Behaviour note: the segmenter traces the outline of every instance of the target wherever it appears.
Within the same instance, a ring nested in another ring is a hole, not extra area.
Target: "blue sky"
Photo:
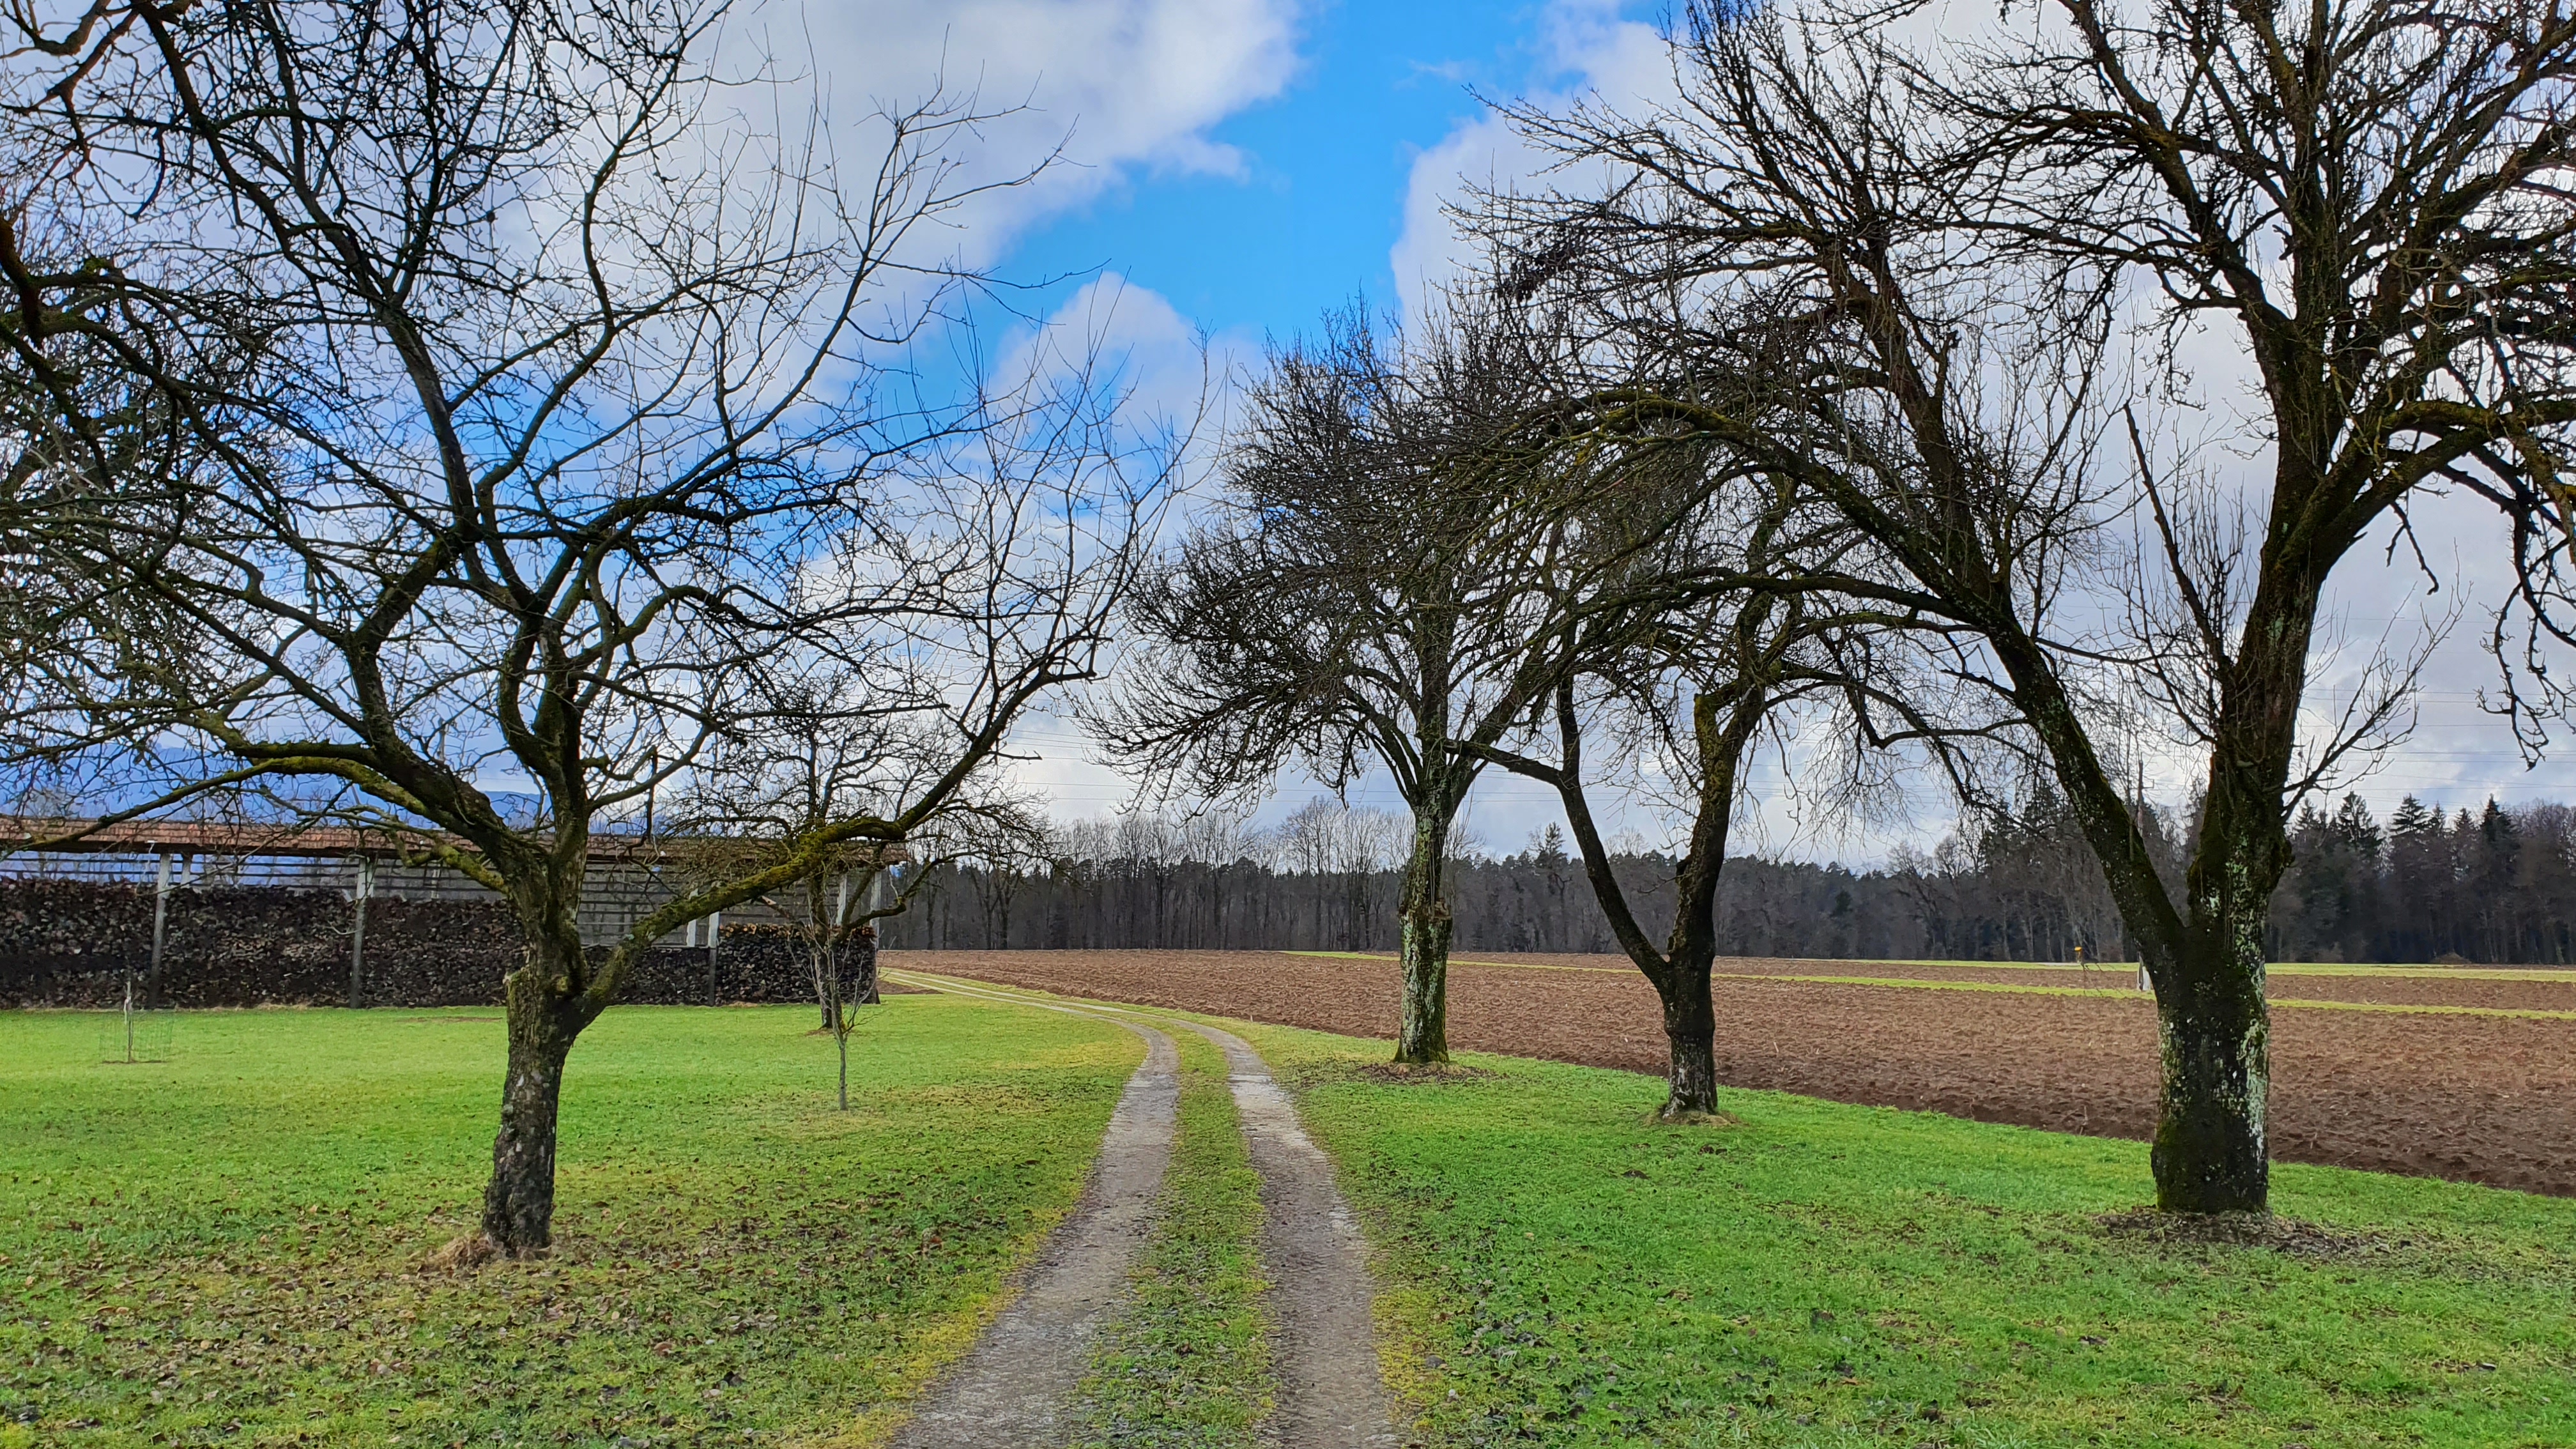
[[[1507,96],[1568,79],[1544,35],[1553,16],[1543,5],[1365,2],[1324,5],[1301,20],[1296,72],[1283,95],[1250,106],[1207,130],[1207,138],[1242,157],[1238,174],[1182,173],[1148,166],[1124,175],[1094,199],[1025,234],[1004,260],[1006,271],[1025,277],[1103,267],[1159,294],[1179,313],[1216,333],[1284,334],[1310,326],[1321,311],[1361,295],[1380,308],[1396,300],[1392,252],[1405,229],[1405,204],[1418,158],[1482,114],[1468,87]],[[1073,143],[1078,155],[1084,138],[1077,118]]]
[[[976,62],[988,100],[1025,85],[1035,111],[1016,132],[1022,145],[1064,137],[1073,165],[1030,198],[991,219],[1009,241],[979,259],[1013,282],[1067,279],[1019,305],[1060,316],[1083,309],[1082,282],[1105,275],[1119,285],[1110,340],[1134,348],[1143,391],[1177,398],[1199,379],[1173,329],[1209,334],[1221,359],[1249,365],[1263,340],[1313,328],[1322,312],[1361,299],[1374,309],[1395,308],[1437,273],[1448,245],[1437,207],[1460,171],[1483,167],[1506,138],[1475,93],[1503,97],[1581,90],[1607,62],[1650,41],[1655,6],[1606,0],[1549,0],[1523,5],[1212,0],[1239,7],[1234,24],[1196,29],[1187,0],[1061,0],[1053,17],[1088,9],[1113,33],[1171,26],[1162,38],[1073,51],[1068,61],[1022,70],[1013,25],[961,4],[945,53],[953,74],[977,38],[1000,48]],[[1134,787],[1097,763],[1072,725],[1047,715],[1022,728],[1023,779],[1045,791],[1060,818],[1102,815],[1130,799]],[[1496,771],[1465,815],[1486,848],[1507,853],[1559,814],[1552,793]],[[1201,88],[1197,106],[1157,111],[1136,89],[1175,82]],[[1150,134],[1129,109],[1206,120],[1181,139]],[[1288,777],[1261,816],[1285,813],[1321,791],[1312,781]],[[1390,781],[1372,777],[1346,793],[1357,806],[1401,808]],[[1245,36],[1284,19],[1281,47],[1246,45]],[[1071,63],[1119,74],[1107,85],[1066,76]],[[1203,89],[1211,72],[1233,76],[1233,103]],[[1061,93],[1087,95],[1113,115],[1085,115]]]

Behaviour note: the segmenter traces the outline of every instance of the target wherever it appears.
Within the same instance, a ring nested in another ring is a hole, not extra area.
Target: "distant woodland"
[[[1016,850],[936,867],[905,914],[885,923],[886,944],[903,949],[1107,948],[1392,950],[1403,830],[1399,817],[1317,801],[1274,830],[1255,832],[1224,820],[1135,817],[1080,823]],[[2280,961],[2576,963],[2576,807],[2554,804],[2450,810],[2409,797],[2383,822],[2356,796],[2330,811],[2307,807],[2293,821],[2294,862],[2273,898],[2270,956]],[[1879,959],[2070,960],[2079,945],[2092,960],[2135,959],[2093,859],[2061,802],[2042,790],[2011,812],[1973,823],[1926,852],[1900,849],[1882,869],[1741,858],[1729,862],[1720,899],[1721,950],[1728,955]],[[1475,854],[1449,867],[1459,950],[1613,953],[1616,949],[1577,861],[1554,828],[1513,854]],[[1650,850],[1630,850],[1613,861],[1651,931],[1669,922],[1672,863]],[[2147,835],[2176,884],[2189,841],[2169,812],[2151,810]]]

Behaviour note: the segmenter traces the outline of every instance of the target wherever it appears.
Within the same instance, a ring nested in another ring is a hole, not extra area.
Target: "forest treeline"
[[[915,949],[1259,949],[1392,951],[1396,938],[1403,822],[1399,817],[1317,801],[1267,832],[1225,820],[1128,817],[1066,826],[1021,854],[940,864],[905,913],[881,924],[887,945]],[[2355,795],[2330,812],[2309,806],[2293,820],[2294,862],[2273,899],[2269,952],[2277,961],[2424,962],[2448,956],[2478,962],[2576,962],[2576,807],[2554,803],[2450,811],[2408,796],[2384,823]],[[1729,862],[1719,896],[1720,951],[1729,955],[1864,959],[2070,960],[2079,944],[2092,960],[2135,960],[2101,876],[2062,800],[2038,790],[2011,812],[1972,822],[1928,851],[1900,849],[1880,868],[1742,858]],[[1449,893],[1461,950],[1614,953],[1618,948],[1576,861],[1553,826],[1515,854],[1474,854],[1453,864]],[[1617,853],[1612,863],[1649,931],[1666,930],[1673,904],[1672,862],[1651,850]],[[2173,830],[2174,812],[2148,811],[2161,871],[2177,875],[2189,838]]]

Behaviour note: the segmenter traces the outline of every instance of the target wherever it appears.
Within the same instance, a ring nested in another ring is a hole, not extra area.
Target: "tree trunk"
[[[1431,1064],[1450,1060],[1445,1035],[1446,970],[1453,925],[1446,903],[1433,898],[1420,910],[1407,908],[1401,922],[1402,1013],[1395,1061],[1414,1064]]]
[[[840,1032],[840,1004],[842,1000],[842,976],[840,972],[840,942],[832,938],[832,928],[824,925],[810,940],[805,962],[814,970],[814,1010],[822,1014],[822,1030]]]
[[[2266,972],[2258,918],[2240,918],[2243,930],[2192,934],[2187,950],[2204,958],[2155,977],[2163,1084],[2151,1157],[2159,1209],[2174,1212],[2263,1212],[2268,1210],[2267,1100],[2269,1083]]]
[[[1668,1121],[1717,1112],[1713,1041],[1715,1028],[1710,962],[1704,959],[1694,965],[1675,960],[1658,983],[1669,1047],[1668,1099],[1659,1115]]]
[[[530,960],[507,979],[508,1057],[500,1128],[494,1144],[492,1176],[487,1187],[482,1226],[494,1247],[513,1259],[540,1256],[549,1248],[553,1207],[559,1095],[565,1062],[582,1023],[578,1006],[553,989],[563,977],[549,968],[544,954],[532,951]]]
[[[2192,1213],[2268,1211],[2268,1169],[2265,1112],[2269,1086],[2264,937],[2271,894],[2290,858],[2279,811],[2295,730],[2312,610],[2258,597],[2212,753],[2198,841],[2186,877],[2182,912],[2157,876],[2133,809],[2104,769],[2073,703],[2039,649],[2027,640],[1997,639],[2016,681],[2015,697],[2046,744],[2090,841],[2157,999],[2162,1082],[2151,1159],[2159,1210]]]
[[[848,999],[858,1004],[881,1004],[878,957],[879,944],[877,930],[873,925],[860,927],[851,945],[857,956],[857,971],[853,992]]]
[[[826,940],[812,951],[810,959],[822,1030],[835,1031],[839,1026],[840,1006],[838,947]]]
[[[1448,821],[1456,807],[1435,788],[1414,808],[1414,845],[1407,866],[1399,923],[1403,995],[1396,1062],[1423,1065],[1449,1061],[1445,1029],[1446,975],[1453,923],[1441,889]]]

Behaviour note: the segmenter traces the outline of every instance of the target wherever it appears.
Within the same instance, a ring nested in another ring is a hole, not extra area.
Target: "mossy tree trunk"
[[[2156,995],[2161,1090],[2151,1160],[2159,1209],[2188,1213],[2268,1212],[2268,1016],[2264,933],[2271,898],[2291,855],[2280,802],[2287,800],[2317,589],[2292,583],[2257,594],[2232,657],[2225,659],[2198,837],[2177,903],[2154,869],[2131,802],[2122,798],[2079,723],[2077,709],[2033,646],[2000,650],[2015,668],[2018,697],[2051,753],[2056,772],[2093,845]]]
[[[2177,1212],[2262,1212],[2268,1210],[2268,1013],[2263,998],[2264,964],[2258,959],[2231,963],[2226,969],[2179,972],[2175,989],[2159,988],[2157,1001],[2161,1072],[2158,1119],[2150,1155],[2159,1209]]]
[[[584,985],[580,943],[576,934],[570,941],[552,940],[531,947],[524,963],[505,979],[508,1048],[502,1108],[482,1217],[482,1232],[499,1252],[514,1259],[540,1256],[551,1247],[560,1091],[566,1062],[577,1036],[599,1013]]]
[[[1399,906],[1400,958],[1403,993],[1395,1061],[1425,1066],[1450,1060],[1446,1032],[1446,977],[1454,922],[1443,890],[1449,828],[1464,784],[1453,789],[1447,782],[1451,771],[1426,770],[1439,778],[1414,804],[1412,846],[1405,870],[1403,892]]]

